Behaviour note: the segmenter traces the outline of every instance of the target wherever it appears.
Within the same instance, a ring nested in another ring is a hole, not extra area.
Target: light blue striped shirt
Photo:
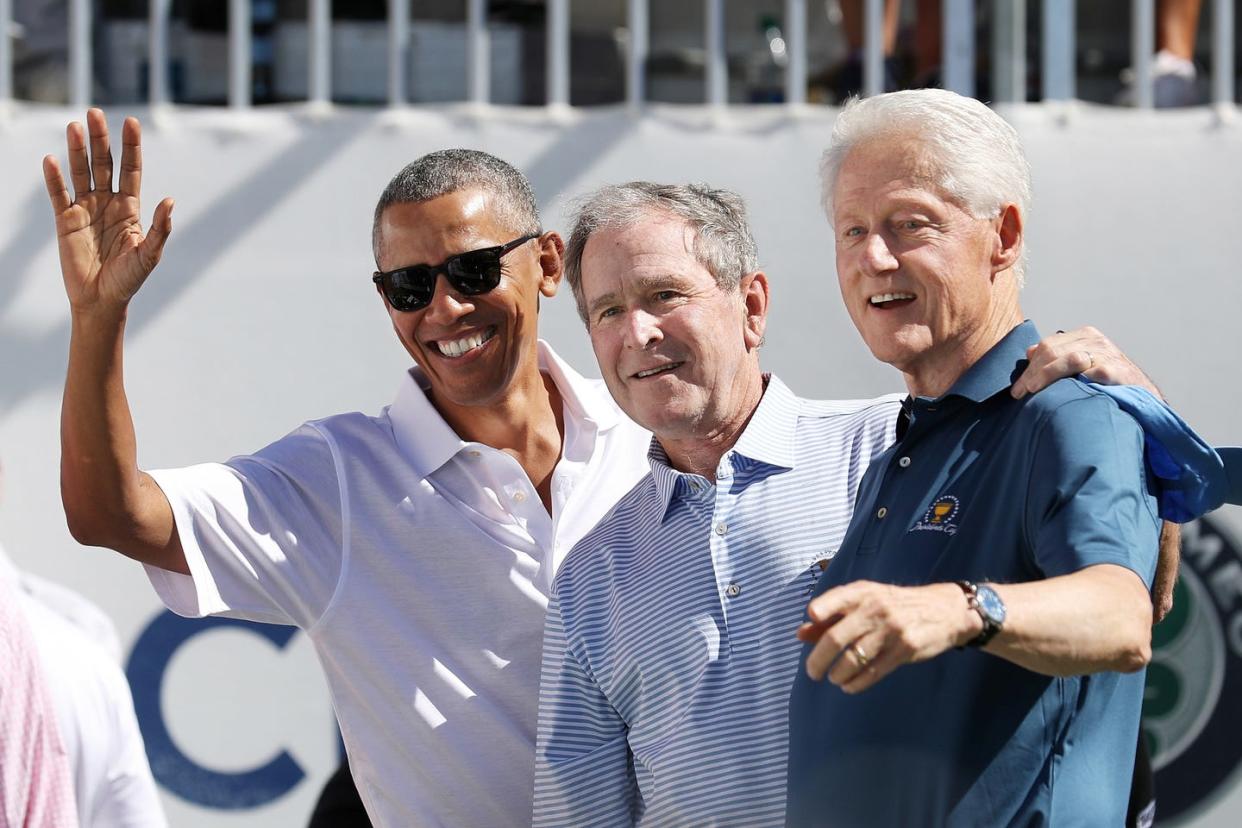
[[[835,553],[849,523],[857,486],[869,462],[893,441],[899,394],[867,401],[816,402],[798,399],[774,376],[737,444],[721,458],[714,481],[674,470],[657,441],[651,441],[651,470],[571,552],[556,575],[546,626],[538,724],[534,821],[535,826],[631,825],[780,825],[785,815],[788,698],[802,648],[794,635],[823,563]]]

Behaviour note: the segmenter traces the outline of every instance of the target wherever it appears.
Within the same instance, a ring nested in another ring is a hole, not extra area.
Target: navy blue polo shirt
[[[1010,332],[938,399],[915,399],[906,403],[910,422],[896,444],[873,462],[861,483],[852,522],[839,551],[818,583],[816,594],[859,578],[907,586],[950,581],[1027,582],[1070,573],[1106,562],[1132,569],[1150,586],[1157,557],[1159,524],[1144,465],[1141,429],[1110,398],[1075,379],[1060,380],[1042,392],[1014,401],[1007,391],[1039,336],[1029,321]],[[928,662],[902,666],[869,690],[851,697],[829,682],[815,683],[800,670],[791,698],[788,819],[789,825],[874,826],[1121,825],[1126,814],[1145,672],[1055,678],[1034,673],[980,649],[948,650]]]

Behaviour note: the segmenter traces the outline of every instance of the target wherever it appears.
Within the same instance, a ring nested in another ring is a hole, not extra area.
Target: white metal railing
[[[991,0],[993,93],[996,101],[1024,101],[1026,94],[1026,0]],[[1075,98],[1075,0],[1042,0],[1041,98],[1046,101],[1066,101]],[[975,0],[944,0],[942,39],[942,76],[945,87],[967,95],[975,94]],[[243,110],[251,105],[252,73],[251,0],[228,0],[228,106]],[[78,109],[92,103],[92,0],[68,0],[68,83],[70,104]],[[570,106],[570,0],[547,0],[546,101],[553,109]],[[332,0],[308,0],[308,100],[325,106],[332,100]],[[1234,0],[1211,0],[1211,102],[1218,107],[1234,107]],[[400,108],[409,102],[410,0],[388,0],[387,105]],[[487,0],[466,0],[466,57],[467,101],[484,105],[490,101]],[[1134,102],[1140,109],[1153,107],[1154,0],[1131,0],[1131,61],[1134,73]],[[727,105],[729,85],[724,0],[705,0],[705,101],[714,106]],[[626,102],[636,110],[647,102],[646,66],[649,50],[649,0],[627,0]],[[786,0],[784,30],[786,62],[784,92],[788,106],[804,105],[807,76],[807,0]],[[153,107],[170,103],[168,38],[171,0],[149,0],[147,97]],[[883,24],[884,0],[864,0],[863,95],[877,94],[884,86]],[[12,100],[14,52],[9,32],[14,0],[0,0],[0,106]]]

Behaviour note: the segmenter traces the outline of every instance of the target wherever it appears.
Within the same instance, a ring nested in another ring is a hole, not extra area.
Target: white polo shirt
[[[533,790],[535,736],[543,622],[552,576],[563,555],[647,472],[646,452],[650,435],[620,413],[600,380],[585,381],[540,341],[540,367],[554,380],[564,400],[565,444],[552,478],[553,514],[549,517],[528,477],[513,457],[483,444],[463,442],[426,399],[422,371],[411,368],[393,404],[375,417],[351,413],[311,422],[255,454],[213,464],[152,473],[171,503],[192,577],[146,567],[153,585],[170,610],[189,617],[216,614],[298,626],[309,634],[323,665],[358,788],[373,820],[383,826],[528,826]]]

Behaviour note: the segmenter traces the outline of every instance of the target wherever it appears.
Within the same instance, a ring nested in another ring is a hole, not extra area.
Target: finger
[[[833,683],[839,686],[843,686],[871,667],[872,663],[878,656],[881,642],[872,636],[864,636],[845,647],[841,655],[831,667],[828,673],[828,679]],[[863,643],[868,638],[873,639],[873,643]]]
[[[844,693],[854,694],[861,692],[871,687],[902,665],[904,656],[899,652],[886,650],[870,661],[866,668],[856,672],[849,681],[837,684]]]
[[[815,597],[808,603],[807,614],[813,623],[825,623],[836,617],[846,613],[858,604],[858,594],[861,582],[848,585],[834,587]]]
[[[102,110],[92,107],[87,114],[87,126],[90,140],[91,154],[91,166],[95,189],[110,193],[112,189],[113,162],[106,119]]]
[[[833,668],[851,643],[860,639],[867,633],[870,622],[860,613],[854,613],[845,617],[836,624],[825,630],[807,657],[806,667],[808,675],[815,680],[820,680]]]
[[[161,258],[163,248],[172,230],[172,214],[174,203],[173,198],[165,198],[157,206],[150,227],[139,248],[140,257],[145,267],[148,272],[156,266]]]
[[[70,123],[66,129],[66,140],[71,179],[74,189],[74,198],[86,196],[91,190],[91,184],[85,132],[81,123],[75,121]]]
[[[1035,393],[1045,388],[1056,380],[1081,374],[1092,368],[1093,358],[1088,350],[1073,350],[1045,361],[1033,360],[1015,383],[1011,393],[1016,397],[1020,397],[1027,393]]]
[[[124,120],[122,135],[123,142],[119,182],[119,193],[137,198],[140,194],[142,166],[141,143],[141,129],[139,121],[135,118],[129,117]]]
[[[61,214],[72,205],[72,199],[65,185],[64,179],[57,159],[51,155],[44,156],[42,167],[45,183],[52,208],[56,215]]]

